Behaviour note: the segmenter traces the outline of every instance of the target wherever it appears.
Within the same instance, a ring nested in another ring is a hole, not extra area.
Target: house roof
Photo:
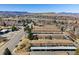
[[[69,40],[63,39],[57,39],[59,40],[55,39],[51,40],[45,40],[42,39],[38,40],[33,40],[30,42],[31,44],[36,46],[45,45],[52,45],[50,44],[55,45],[73,45],[73,42]]]
[[[41,27],[39,26],[34,26],[32,32],[44,32],[48,33],[55,32],[61,32],[60,28],[59,30],[55,25],[46,25],[42,26]]]
[[[29,48],[32,50],[43,49],[48,49],[46,50],[51,49],[77,49],[77,48],[73,46],[74,47],[70,46],[72,47],[68,46],[70,47],[66,46],[58,46],[56,47],[33,47]]]

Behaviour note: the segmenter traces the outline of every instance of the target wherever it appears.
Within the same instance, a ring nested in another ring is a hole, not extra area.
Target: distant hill
[[[62,12],[57,14],[61,15],[65,15],[69,16],[78,17],[79,19],[79,13],[75,13],[67,12]]]
[[[23,12],[11,11],[0,11],[0,15],[3,16],[14,16],[19,15],[30,14],[27,12]]]
[[[44,13],[46,12],[42,13],[32,13],[26,12],[14,11],[0,11],[0,16],[4,17],[9,16],[14,16],[19,15],[17,16],[26,15],[32,14],[35,15],[33,14],[39,15],[37,14],[42,15],[59,15],[62,16],[60,15],[67,16],[72,16],[79,17],[79,13],[75,13],[67,12],[59,12],[61,13],[50,12]]]
[[[79,13],[75,13],[69,12],[62,12],[57,14],[61,14],[72,15],[79,15]]]

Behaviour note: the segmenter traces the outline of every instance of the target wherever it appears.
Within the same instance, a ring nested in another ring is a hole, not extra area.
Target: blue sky
[[[33,13],[37,12],[35,13],[40,12],[68,12],[79,13],[79,4],[0,4],[0,11],[22,11],[26,12],[24,11],[31,12],[35,12]]]

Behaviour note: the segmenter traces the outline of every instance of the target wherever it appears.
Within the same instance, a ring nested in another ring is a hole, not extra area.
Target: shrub
[[[16,31],[18,29],[14,26],[12,26],[12,31]]]

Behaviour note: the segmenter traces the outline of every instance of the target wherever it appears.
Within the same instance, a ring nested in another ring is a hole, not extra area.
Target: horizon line
[[[1,11],[0,9],[0,12],[22,12],[33,13],[79,13],[79,12],[66,12],[68,11],[64,12],[52,12],[54,11],[50,12],[34,12],[22,11]]]

